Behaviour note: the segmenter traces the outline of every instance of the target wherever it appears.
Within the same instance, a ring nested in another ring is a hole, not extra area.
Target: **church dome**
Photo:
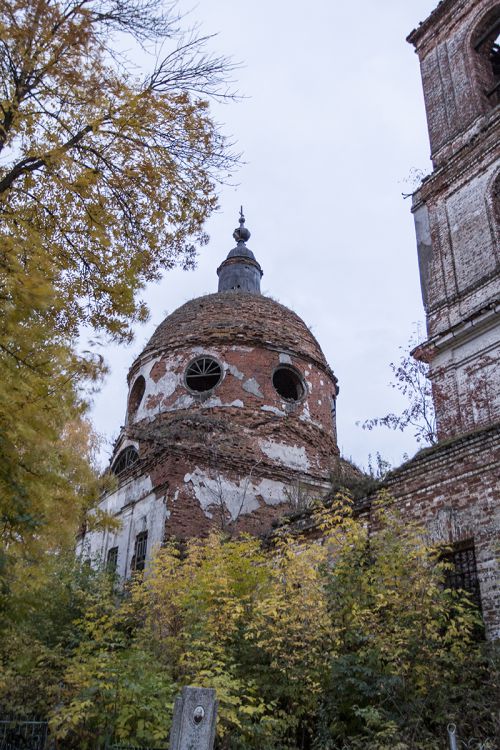
[[[319,344],[307,326],[296,313],[271,298],[260,295],[238,291],[227,291],[192,299],[168,316],[158,327],[146,346],[138,361],[143,361],[166,351],[172,352],[191,347],[202,347],[227,344],[269,348],[293,355],[306,356],[327,373],[331,372]]]
[[[218,292],[190,300],[165,318],[129,369],[126,420],[115,446],[110,469],[117,477],[117,487],[102,500],[102,507],[122,519],[122,528],[112,535],[93,536],[91,546],[104,559],[112,553],[118,556],[118,570],[124,577],[145,561],[146,551],[168,538],[185,539],[207,533],[210,528],[262,534],[287,511],[298,509],[327,492],[332,465],[339,455],[336,436],[337,381],[315,337],[296,313],[260,292],[261,266],[245,243],[251,237],[241,210],[238,227],[233,234],[236,244],[218,268]]]
[[[161,521],[165,535],[183,538],[205,533],[212,524],[238,525],[238,529],[261,533],[284,511],[326,491],[332,462],[338,454],[335,419],[337,381],[315,337],[296,313],[260,292],[261,266],[245,244],[250,236],[241,210],[238,229],[232,234],[237,244],[219,267],[219,292],[192,299],[166,317],[132,365],[128,377],[129,389],[126,420],[110,466],[119,479],[118,504],[134,502],[134,522],[158,529]]]

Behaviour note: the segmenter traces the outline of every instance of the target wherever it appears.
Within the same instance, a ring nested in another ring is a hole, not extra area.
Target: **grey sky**
[[[388,384],[391,379],[389,362],[398,358],[398,347],[408,341],[415,321],[423,319],[410,199],[404,201],[401,194],[413,188],[406,180],[412,168],[430,172],[429,151],[418,59],[404,38],[435,7],[435,0],[362,0],[348,4],[337,0],[287,1],[202,0],[188,18],[201,24],[201,33],[219,33],[210,45],[215,54],[225,54],[244,63],[234,75],[238,91],[246,97],[238,103],[214,104],[211,112],[242,153],[244,163],[220,195],[220,210],[207,222],[210,244],[202,249],[195,272],[170,271],[159,284],[151,285],[143,295],[151,309],[150,322],[137,328],[135,342],[129,346],[108,346],[104,352],[111,371],[100,393],[95,396],[92,417],[97,429],[111,440],[116,436],[125,414],[127,369],[164,316],[192,297],[217,290],[216,268],[234,245],[231,237],[242,202],[252,236],[248,244],[264,269],[263,291],[296,311],[312,329],[339,380],[338,423],[339,445],[344,455],[366,466],[368,455],[379,452],[394,463],[417,448],[411,434],[393,433],[384,429],[365,432],[355,422],[401,408],[403,402]],[[180,9],[193,7],[181,1]]]

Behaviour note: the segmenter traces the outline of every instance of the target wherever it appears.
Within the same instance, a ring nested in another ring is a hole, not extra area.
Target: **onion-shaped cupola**
[[[219,280],[217,292],[238,291],[256,294],[260,294],[260,282],[263,272],[252,251],[246,246],[246,242],[250,237],[250,232],[245,226],[245,219],[242,206],[240,212],[239,227],[234,230],[233,236],[237,243],[236,247],[231,250],[226,259],[217,270]]]

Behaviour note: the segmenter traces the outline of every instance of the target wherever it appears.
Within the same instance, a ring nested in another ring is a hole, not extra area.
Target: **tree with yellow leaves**
[[[147,310],[137,295],[143,285],[176,263],[191,266],[197,244],[206,242],[202,224],[216,205],[215,183],[232,162],[225,142],[210,117],[206,97],[225,93],[222,86],[228,67],[225,60],[208,56],[203,49],[207,39],[182,36],[174,5],[155,0],[0,0],[0,561],[0,571],[9,585],[6,565],[22,556],[30,563],[34,554],[56,548],[63,530],[66,538],[75,531],[90,496],[95,498],[95,482],[84,438],[77,452],[67,430],[85,435],[83,389],[103,373],[103,362],[89,354],[78,354],[77,337],[83,325],[118,339],[130,339],[130,322],[146,318]],[[142,77],[119,49],[127,38],[144,49],[157,43],[167,51]]]
[[[202,51],[206,39],[181,38],[172,4],[164,11],[159,0],[0,0],[0,233],[2,244],[2,271],[14,280],[8,296],[15,305],[23,280],[32,275],[50,283],[58,296],[53,320],[58,329],[74,333],[82,323],[126,337],[130,320],[144,318],[145,310],[135,297],[142,285],[176,263],[193,264],[194,242],[204,243],[203,223],[216,204],[214,182],[231,163],[226,144],[208,114],[206,95],[218,93],[228,65],[225,60],[210,58]],[[173,47],[142,79],[115,46],[117,34],[130,36],[144,47],[154,42]]]
[[[80,640],[56,677],[52,673],[46,691],[52,693],[51,726],[61,748],[102,748],[112,735],[121,742],[163,745],[167,738],[174,696],[186,685],[214,687],[220,700],[216,750],[357,750],[368,746],[374,750],[439,750],[445,741],[447,722],[456,721],[462,737],[478,736],[489,750],[496,746],[500,730],[495,716],[498,694],[498,653],[478,642],[475,630],[480,618],[466,597],[444,587],[444,568],[418,527],[408,527],[392,509],[389,498],[372,510],[377,530],[373,535],[353,513],[348,497],[339,495],[331,507],[318,507],[317,516],[318,539],[300,538],[285,526],[267,549],[252,538],[229,539],[213,532],[207,539],[193,539],[180,551],[173,541],[157,551],[149,570],[131,583],[124,596],[93,594],[76,625]],[[6,703],[18,684],[13,679],[0,696]]]

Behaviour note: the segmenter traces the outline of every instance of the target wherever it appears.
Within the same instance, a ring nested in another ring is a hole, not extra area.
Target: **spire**
[[[245,225],[245,217],[241,205],[239,219],[239,226],[233,231],[233,237],[237,244],[229,253],[226,259],[216,271],[219,277],[218,292],[231,291],[239,291],[260,294],[260,280],[263,274],[262,270],[253,253],[246,245],[246,241],[251,237],[250,232]]]

